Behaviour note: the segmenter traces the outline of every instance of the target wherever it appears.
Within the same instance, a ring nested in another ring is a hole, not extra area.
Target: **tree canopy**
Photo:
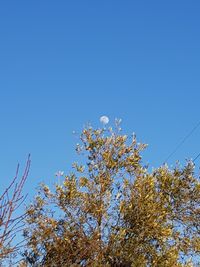
[[[123,134],[118,121],[113,128],[99,128],[95,129],[90,126],[84,128],[80,136],[80,144],[77,144],[76,151],[81,156],[80,163],[74,163],[70,173],[62,176],[62,181],[55,184],[55,188],[51,188],[45,184],[41,184],[36,197],[27,209],[26,228],[23,235],[27,241],[26,249],[23,253],[24,259],[20,266],[99,266],[166,267],[192,266],[198,262],[200,254],[200,183],[194,172],[194,164],[190,161],[186,162],[184,168],[177,164],[171,169],[165,164],[158,168],[151,170],[142,163],[142,153],[146,146],[137,142],[135,135],[129,136]]]

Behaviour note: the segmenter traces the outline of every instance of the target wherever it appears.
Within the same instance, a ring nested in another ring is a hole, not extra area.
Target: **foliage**
[[[24,234],[28,241],[22,266],[120,266],[145,267],[149,266],[160,267],[170,267],[193,266],[197,261],[200,254],[200,184],[194,173],[194,165],[190,161],[183,167],[177,165],[171,170],[166,164],[150,172],[147,167],[142,165],[141,153],[147,145],[137,143],[135,136],[128,137],[122,134],[117,121],[114,130],[110,128],[94,129],[90,126],[85,128],[80,136],[81,142],[76,149],[78,153],[84,156],[84,164],[73,163],[73,172],[63,178],[63,183],[57,183],[53,191],[45,184],[41,184],[38,194],[32,204],[28,207],[27,228]]]
[[[30,157],[29,157],[25,168],[24,173],[19,181],[18,180],[19,165],[18,165],[15,177],[10,184],[4,191],[0,196],[0,266],[2,265],[4,260],[11,256],[11,254],[15,252],[19,249],[20,243],[14,243],[15,239],[17,233],[21,231],[23,227],[23,220],[26,214],[20,214],[22,215],[16,213],[21,205],[25,200],[25,196],[23,196],[22,191],[23,187],[28,175],[30,166]]]

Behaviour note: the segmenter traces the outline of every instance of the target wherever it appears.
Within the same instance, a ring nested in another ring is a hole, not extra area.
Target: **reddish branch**
[[[16,244],[12,242],[18,232],[22,230],[23,226],[23,220],[26,214],[18,215],[15,213],[25,200],[26,196],[23,195],[22,190],[30,169],[30,156],[29,154],[26,164],[22,177],[18,180],[19,172],[19,164],[18,164],[15,176],[10,184],[0,196],[0,260],[8,256],[19,248],[21,242]]]

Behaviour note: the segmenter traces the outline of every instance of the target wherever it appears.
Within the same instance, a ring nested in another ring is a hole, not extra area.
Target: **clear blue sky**
[[[17,161],[23,165],[29,152],[32,158],[31,173],[26,186],[26,192],[33,192],[33,188],[42,180],[52,184],[56,170],[68,170],[75,156],[73,148],[77,141],[71,132],[75,130],[80,131],[85,123],[89,121],[96,126],[100,125],[98,120],[101,115],[108,115],[112,122],[116,116],[123,119],[123,128],[125,133],[136,132],[139,141],[148,143],[149,147],[144,155],[144,163],[148,162],[151,166],[159,166],[180,141],[199,122],[200,75],[200,1],[159,1],[113,1],[53,1],[49,0],[37,1],[11,1],[7,0],[0,3],[0,126],[0,176],[1,186],[7,184],[14,174]],[[184,163],[184,159],[193,157],[200,152],[200,126],[168,162],[171,164],[178,160]]]

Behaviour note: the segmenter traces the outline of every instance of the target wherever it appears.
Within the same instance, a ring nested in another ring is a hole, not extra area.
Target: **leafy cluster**
[[[56,183],[54,190],[43,184],[41,185],[38,194],[27,210],[26,227],[24,234],[27,241],[27,247],[24,253],[24,259],[20,266],[88,266],[97,267],[101,266],[164,267],[173,267],[192,266],[197,263],[200,252],[200,184],[194,173],[194,165],[190,161],[184,167],[176,166],[170,170],[166,164],[150,172],[141,162],[141,153],[147,145],[137,143],[135,136],[128,137],[122,134],[119,128],[94,129],[87,126],[80,135],[81,143],[76,149],[79,154],[83,155],[85,164],[73,163],[73,172],[63,177],[62,183]]]

